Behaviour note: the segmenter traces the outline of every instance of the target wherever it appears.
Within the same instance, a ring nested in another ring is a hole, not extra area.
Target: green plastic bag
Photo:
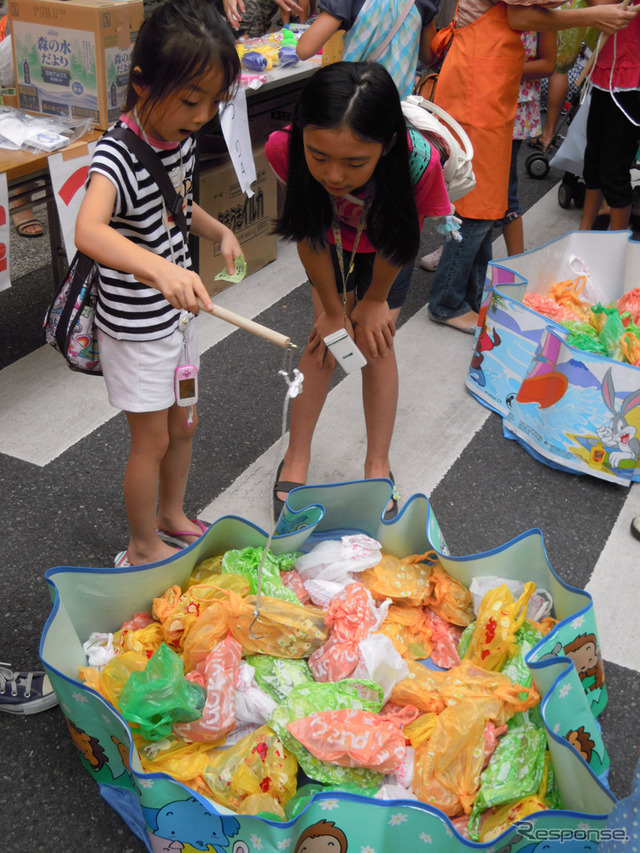
[[[513,802],[535,794],[539,791],[543,776],[545,762],[546,738],[544,730],[532,724],[526,724],[518,728],[511,729],[500,739],[487,767],[481,775],[479,791],[475,799],[469,823],[469,832],[472,839],[477,840],[480,819],[483,812],[492,807]]]
[[[557,35],[557,39],[556,72],[567,74],[571,69],[575,63],[580,53],[581,47],[587,28],[585,27],[576,27],[559,31]],[[583,8],[587,6],[586,0],[568,0],[559,7],[562,9],[576,9]]]
[[[293,688],[287,697],[274,711],[268,723],[278,735],[286,748],[297,756],[300,766],[310,779],[329,785],[358,787],[362,794],[372,797],[382,784],[383,774],[360,767],[350,768],[326,763],[313,756],[288,730],[287,724],[316,712],[350,708],[378,713],[384,703],[383,689],[375,682],[362,679],[345,679],[338,682],[304,684]]]
[[[262,569],[262,594],[268,596],[299,604],[299,600],[293,591],[286,587],[282,582],[280,572],[292,568],[293,564],[299,555],[298,553],[291,553],[274,556],[269,550],[266,555]],[[265,550],[261,547],[248,547],[240,550],[230,550],[225,553],[222,562],[222,572],[235,574],[245,577],[249,580],[251,594],[257,594],[258,580],[258,570]]]
[[[622,362],[626,360],[623,353],[621,345],[621,338],[625,331],[620,315],[617,309],[610,311],[599,336],[600,342],[605,346],[608,357]]]
[[[542,633],[526,621],[525,621],[516,633],[515,638],[519,648],[518,652],[514,655],[508,658],[503,667],[501,672],[509,677],[513,683],[518,684],[524,687],[529,687],[532,683],[532,677],[531,672],[525,661],[525,657],[528,653],[542,638]]]
[[[304,684],[315,683],[314,679],[306,659],[287,659],[266,655],[253,655],[247,657],[247,662],[254,667],[256,680],[260,687],[268,693],[273,699],[279,703],[285,700],[294,687]]]
[[[148,741],[157,741],[170,735],[174,722],[191,722],[201,717],[206,697],[206,690],[196,683],[188,681],[184,678],[182,659],[163,642],[150,659],[144,671],[133,673],[127,681],[120,696],[119,708],[123,716],[131,726],[132,730],[137,731]]]

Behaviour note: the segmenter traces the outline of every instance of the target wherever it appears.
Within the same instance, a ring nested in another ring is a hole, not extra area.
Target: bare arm
[[[273,0],[274,4],[280,6],[283,24],[288,24],[292,13],[299,17],[303,23],[308,15],[308,0],[305,3],[304,0],[299,4],[293,0]]]
[[[436,29],[434,21],[431,21],[430,23],[423,27],[421,31],[419,51],[419,59],[422,64],[428,67],[431,66],[435,58],[431,50],[431,42],[436,33]]]
[[[508,5],[507,10],[509,24],[515,31],[522,31],[531,30],[541,32],[557,31],[568,28],[592,26],[608,34],[612,34],[620,29],[626,28],[640,10],[640,5],[624,9],[617,3],[611,4],[607,3],[601,5],[577,9],[551,9],[532,6]]]
[[[93,174],[77,217],[75,237],[76,247],[90,257],[102,264],[131,274],[137,279],[157,288],[173,307],[186,309],[194,313],[198,313],[198,298],[209,311],[212,307],[211,300],[199,276],[191,270],[187,270],[132,242],[109,225],[116,198],[116,189],[105,175]]]
[[[197,236],[220,244],[222,256],[228,273],[232,274],[234,270],[234,262],[236,257],[243,256],[241,247],[233,231],[221,223],[205,211],[198,205],[193,202],[192,209],[191,233]]]
[[[522,78],[524,80],[536,80],[548,77],[554,72],[556,64],[557,50],[557,37],[555,33],[551,32],[538,33],[538,49],[536,58],[525,62]]]
[[[296,48],[298,57],[302,60],[306,60],[317,54],[333,34],[339,30],[342,23],[341,19],[335,17],[326,12],[321,12],[319,16],[303,34],[299,38]]]
[[[393,337],[395,333],[395,325],[387,302],[387,298],[392,285],[401,269],[392,264],[377,252],[375,259],[371,283],[363,297],[355,306],[351,313],[351,322],[358,327],[358,341],[367,359],[385,355],[393,346]]]
[[[230,23],[234,29],[238,29],[240,25],[243,16],[245,12],[245,8],[243,0],[223,0],[223,6],[225,14]]]

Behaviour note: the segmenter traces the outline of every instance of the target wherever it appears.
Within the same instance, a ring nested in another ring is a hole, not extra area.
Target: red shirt
[[[445,216],[451,213],[451,204],[448,197],[438,153],[436,149],[432,148],[430,160],[427,168],[414,187],[414,195],[418,216],[420,230],[425,217],[436,217]],[[365,192],[358,194],[336,198],[338,214],[344,251],[352,251],[357,227],[364,200]],[[277,177],[285,185],[288,167],[289,135],[287,130],[272,132],[265,146],[265,153]],[[357,253],[369,253],[377,251],[369,240],[365,228],[357,248]],[[331,244],[335,243],[332,231],[328,229],[327,238]],[[409,150],[412,150],[411,139],[408,133]]]

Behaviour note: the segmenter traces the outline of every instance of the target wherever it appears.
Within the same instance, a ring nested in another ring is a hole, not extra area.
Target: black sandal
[[[391,494],[392,505],[390,508],[386,509],[383,515],[383,519],[386,521],[390,521],[397,517],[399,510],[398,505],[399,495],[392,472],[390,470],[388,479],[392,482],[393,486],[392,496]]]
[[[286,502],[278,497],[278,492],[290,493],[293,489],[306,485],[303,483],[288,481],[280,481],[280,476],[284,463],[284,458],[279,465],[276,475],[276,481],[273,487],[273,503],[274,517],[277,521],[281,513],[285,503]]]

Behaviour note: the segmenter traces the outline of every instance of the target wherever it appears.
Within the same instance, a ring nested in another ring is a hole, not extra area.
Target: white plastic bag
[[[589,90],[570,124],[565,138],[554,156],[550,161],[550,166],[556,169],[562,170],[578,176],[582,176],[584,164],[584,156],[586,145],[586,129],[591,97],[591,93]]]
[[[371,634],[360,642],[358,649],[359,656],[357,665],[352,677],[374,680],[383,688],[385,702],[389,699],[395,685],[409,676],[409,668],[406,662],[396,650],[390,638],[381,634]]]
[[[265,724],[277,706],[276,701],[258,685],[255,679],[255,668],[246,662],[242,662],[238,668],[235,697],[235,706],[236,726],[255,723],[261,726]]]
[[[519,581],[491,576],[477,577],[472,580],[469,589],[472,595],[474,613],[477,614],[484,595],[490,590],[502,585],[507,585],[515,601],[521,596],[524,590],[524,583]],[[553,607],[553,599],[550,592],[541,588],[537,588],[529,601],[526,615],[529,620],[538,622],[551,614]]]

